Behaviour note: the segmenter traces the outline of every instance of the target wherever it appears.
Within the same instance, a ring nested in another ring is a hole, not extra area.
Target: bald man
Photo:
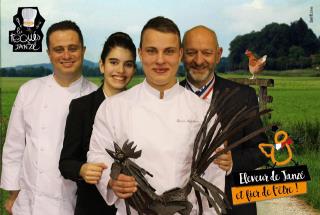
[[[216,66],[220,61],[223,49],[219,46],[216,34],[214,31],[204,26],[196,26],[185,33],[183,40],[183,62],[188,76],[180,84],[189,90],[195,93],[200,97],[210,103],[212,96],[217,90],[222,91],[229,89],[241,88],[225,106],[225,110],[235,107],[241,108],[245,106],[249,108],[258,105],[256,94],[254,89],[248,86],[242,85],[220,77],[215,72]],[[231,188],[234,184],[233,179],[230,173],[235,172],[253,170],[265,164],[267,161],[258,148],[258,144],[262,142],[267,142],[266,134],[262,134],[235,148],[230,152],[219,157],[215,162],[222,169],[226,171],[226,182],[225,191],[230,202],[232,202]],[[241,214],[253,215],[257,213],[255,202],[238,206],[233,206],[231,210],[228,210],[228,214],[236,215]],[[246,135],[262,127],[262,123],[260,119],[244,128],[230,139],[227,141],[231,144]],[[222,120],[222,127],[227,123]]]

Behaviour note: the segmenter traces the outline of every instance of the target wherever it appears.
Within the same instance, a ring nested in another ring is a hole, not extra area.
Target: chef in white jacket
[[[53,74],[45,77],[31,80],[21,86],[14,103],[9,121],[5,143],[3,148],[1,184],[1,188],[10,192],[10,195],[5,203],[5,207],[9,214],[20,215],[70,215],[74,214],[75,195],[76,187],[75,183],[69,180],[65,180],[61,175],[58,168],[59,158],[63,142],[65,123],[70,101],[76,97],[83,96],[95,90],[96,86],[82,77],[82,66],[84,57],[85,49],[81,32],[78,26],[73,21],[64,21],[54,24],[48,29],[46,42],[48,47],[47,53],[53,66]]]
[[[148,21],[142,30],[139,54],[146,77],[142,83],[124,92],[110,98],[102,103],[96,115],[88,155],[88,162],[103,162],[110,167],[113,162],[112,158],[106,153],[105,148],[114,151],[113,140],[121,146],[128,139],[137,145],[137,150],[142,150],[142,156],[134,160],[137,164],[151,173],[153,177],[146,176],[147,180],[156,190],[159,195],[173,188],[182,187],[187,184],[190,174],[194,139],[208,108],[208,104],[200,99],[194,94],[179,85],[176,76],[182,54],[179,29],[171,20],[163,17],[156,17]],[[137,189],[137,183],[133,177],[120,174],[116,180],[112,180],[109,175],[111,168],[106,168],[103,173],[97,187],[108,204],[115,204],[118,209],[117,214],[125,215],[126,211],[123,199],[130,197]],[[225,172],[212,163],[203,176],[222,190],[224,189]],[[192,214],[198,214],[198,206],[193,192],[187,197],[193,204]],[[214,209],[209,207],[206,199],[203,199],[204,215],[215,214]],[[138,213],[131,208],[132,215]]]

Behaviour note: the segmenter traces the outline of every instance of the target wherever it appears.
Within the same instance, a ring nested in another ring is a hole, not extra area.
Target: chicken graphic
[[[289,163],[292,159],[292,151],[290,146],[293,142],[292,140],[285,131],[281,130],[275,134],[274,139],[275,144],[273,144],[263,143],[259,144],[259,148],[264,155],[269,158],[271,158],[272,163],[276,166],[283,166]],[[282,161],[277,161],[275,157],[275,149],[277,150],[284,149],[282,148],[286,147],[288,154],[288,158]],[[269,148],[271,149],[270,153],[269,153],[264,149]]]
[[[247,50],[246,49],[245,54],[249,59],[249,70],[252,75],[253,76],[249,79],[254,79],[256,78],[255,74],[256,75],[262,71],[264,66],[265,66],[266,62],[267,55],[265,55],[262,57],[258,59],[251,51]]]

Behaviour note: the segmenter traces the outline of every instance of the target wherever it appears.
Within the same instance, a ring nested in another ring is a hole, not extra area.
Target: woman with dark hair
[[[98,191],[95,185],[100,179],[103,169],[108,167],[102,163],[87,163],[86,155],[89,148],[90,139],[95,116],[100,104],[108,97],[116,94],[126,89],[127,84],[129,83],[135,71],[136,48],[131,38],[126,33],[118,32],[109,36],[104,45],[99,62],[99,68],[104,77],[102,86],[96,91],[86,96],[73,100],[70,105],[65,130],[64,140],[59,163],[59,168],[63,177],[73,180],[77,183],[77,199],[75,211],[75,215],[85,215],[116,214],[116,210],[114,206],[108,206]]]

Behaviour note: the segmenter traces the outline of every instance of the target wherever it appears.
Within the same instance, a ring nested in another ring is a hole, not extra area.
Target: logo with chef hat
[[[13,52],[42,52],[42,44],[43,34],[41,29],[45,21],[45,19],[41,16],[39,11],[37,7],[19,7],[17,13],[13,18],[13,21],[16,26],[15,30],[9,32],[9,44],[13,45]]]

